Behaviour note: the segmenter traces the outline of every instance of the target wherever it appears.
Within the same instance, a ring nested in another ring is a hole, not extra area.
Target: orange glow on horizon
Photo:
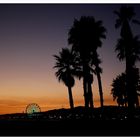
[[[1,92],[0,99],[0,114],[18,113],[22,113],[25,112],[26,106],[31,103],[36,103],[40,106],[41,110],[41,111],[45,111],[50,110],[62,108],[69,108],[69,103],[68,90],[66,86],[62,83],[59,83],[55,77],[54,73],[52,71],[49,76],[38,77],[34,77],[34,76],[29,78],[28,75],[22,75],[22,77],[12,78],[10,79],[8,78],[3,81],[3,84],[1,81],[0,88],[0,94]],[[78,106],[84,106],[83,88],[82,81],[76,80],[75,85],[72,89],[73,93],[73,98],[75,107]],[[103,80],[104,101],[105,106],[106,105],[116,105],[116,104],[112,99],[112,98],[110,94],[110,89],[109,85],[107,88],[106,82]],[[95,77],[93,84],[92,85],[94,104],[95,108],[100,106],[99,95],[97,80]]]
[[[15,97],[16,98],[12,98],[10,99],[6,98],[2,100],[0,100],[0,114],[4,114],[17,113],[23,113],[23,112],[25,113],[26,106],[30,103],[36,103],[40,106],[41,110],[42,111],[46,111],[56,109],[65,108],[69,108],[69,101],[67,97],[67,99],[63,98],[65,99],[53,99],[45,97],[39,98],[26,98],[24,97],[23,99],[18,97],[17,98]],[[84,99],[80,99],[78,100],[74,100],[74,103],[75,107],[78,106],[84,106]],[[104,105],[116,105],[116,103],[111,99],[107,98],[103,99],[105,100]],[[96,107],[100,107],[100,103],[98,99],[97,101],[95,98],[94,102],[94,106]]]

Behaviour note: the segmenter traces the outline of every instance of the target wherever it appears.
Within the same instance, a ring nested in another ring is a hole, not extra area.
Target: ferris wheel
[[[41,112],[41,110],[38,104],[34,103],[30,103],[32,104],[28,104],[26,108],[26,113],[29,114],[37,113]]]

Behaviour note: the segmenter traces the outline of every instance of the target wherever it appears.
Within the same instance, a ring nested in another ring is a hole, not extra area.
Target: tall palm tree
[[[95,67],[94,72],[97,76],[99,90],[100,100],[100,104],[102,108],[104,104],[102,103],[104,102],[103,97],[102,83],[101,79],[101,75],[100,75],[102,72],[102,68],[98,65],[100,65],[101,61],[98,54],[96,53],[98,52],[94,52],[92,55],[92,63],[91,61],[92,65],[96,66]]]
[[[92,96],[89,96],[89,93],[92,91],[88,88],[90,83],[91,86],[92,82],[88,82],[88,77],[90,74],[91,73],[89,68],[90,66],[89,64],[91,60],[91,53],[97,50],[98,47],[101,47],[102,44],[101,39],[104,38],[105,38],[105,29],[102,25],[102,21],[95,21],[94,17],[88,17],[82,16],[80,19],[80,20],[75,19],[72,27],[69,32],[68,43],[73,46],[72,47],[73,50],[78,53],[82,63],[83,79],[84,96],[85,102],[85,107],[89,107],[89,104]]]
[[[116,21],[115,27],[117,28],[121,27],[121,31],[120,34],[121,38],[118,41],[118,43],[116,47],[116,51],[118,51],[118,57],[120,60],[124,60],[125,58],[126,66],[126,91],[128,96],[128,100],[129,114],[131,115],[134,109],[134,103],[135,101],[133,91],[134,93],[134,89],[133,84],[131,79],[133,76],[133,72],[132,74],[133,68],[133,67],[135,64],[136,60],[138,60],[140,52],[140,43],[137,36],[135,37],[133,36],[132,31],[130,26],[130,22],[139,23],[138,21],[133,19],[133,18],[135,15],[134,9],[132,7],[128,7],[124,6],[120,8],[120,11],[115,11],[115,13],[118,17],[118,19]]]
[[[64,50],[64,47],[60,53],[59,51],[59,55],[54,55],[54,57],[56,61],[54,68],[58,69],[57,70],[57,72],[55,74],[59,81],[59,82],[61,81],[67,86],[68,90],[69,98],[69,102],[71,109],[74,108],[74,105],[72,93],[72,87],[74,86],[75,82],[73,75],[74,71],[73,64],[75,61],[75,57],[74,53],[70,50],[66,48]]]

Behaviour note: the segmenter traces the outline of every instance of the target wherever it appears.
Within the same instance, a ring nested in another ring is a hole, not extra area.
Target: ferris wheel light
[[[34,103],[30,103],[32,104],[28,104],[26,108],[26,111],[24,111],[28,114],[32,114],[41,112],[41,110],[38,104]]]

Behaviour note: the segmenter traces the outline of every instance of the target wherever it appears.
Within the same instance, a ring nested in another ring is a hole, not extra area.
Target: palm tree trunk
[[[133,87],[133,83],[132,81],[133,77],[133,73],[131,73],[132,71],[132,65],[130,55],[131,57],[131,47],[132,43],[131,45],[132,34],[131,29],[127,20],[125,20],[122,26],[121,32],[121,36],[125,41],[125,46],[126,44],[125,50],[126,66],[126,94],[128,98],[128,117],[129,119],[133,119],[134,113],[134,108],[135,110],[134,103]],[[132,80],[131,78],[132,75]]]
[[[85,107],[88,108],[89,107],[88,102],[87,89],[87,83],[84,77],[83,78],[83,85],[84,95]]]
[[[88,83],[88,90],[89,100],[90,108],[93,108],[94,107],[93,102],[93,98],[92,87],[90,83]]]
[[[103,96],[102,86],[100,73],[97,71],[97,75],[98,83],[99,88],[100,100],[101,107],[103,107],[103,101],[104,103]]]
[[[134,113],[135,106],[134,105],[135,101],[133,100],[135,100],[134,97],[133,88],[133,84],[131,78],[131,74],[133,77],[133,73],[131,73],[131,64],[129,63],[131,63],[128,56],[126,58],[126,91],[128,98],[128,115],[129,119],[133,119],[134,115],[133,117]]]
[[[87,78],[86,71],[86,66],[87,65],[83,64],[83,82],[84,96],[85,104],[85,108],[88,108],[89,107],[89,103],[88,92],[88,88],[87,85],[88,87],[87,83],[87,79],[86,76]]]
[[[72,93],[72,89],[69,85],[68,88],[69,98],[70,108],[73,109],[74,107],[73,98]]]

